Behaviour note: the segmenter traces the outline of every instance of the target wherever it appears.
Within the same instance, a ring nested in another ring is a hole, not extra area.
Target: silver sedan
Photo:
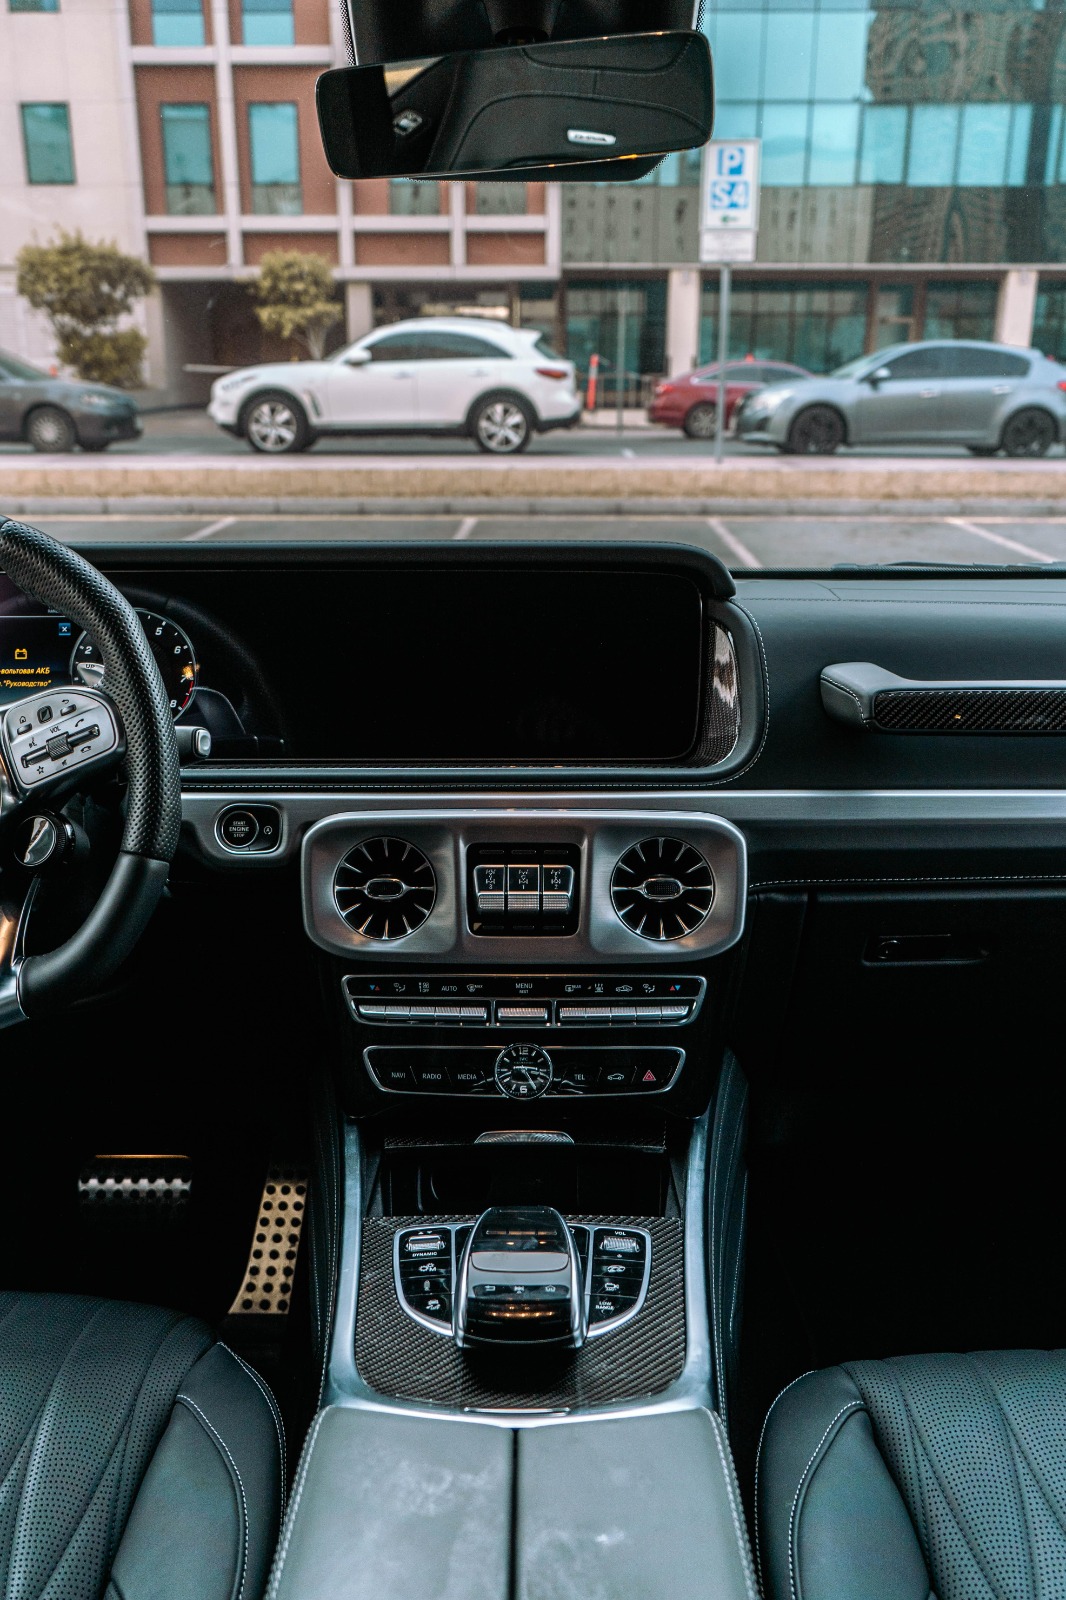
[[[747,442],[769,444],[790,454],[831,454],[842,446],[962,445],[976,455],[1042,456],[1066,436],[1066,368],[1036,351],[974,341],[931,341],[896,346],[854,360],[827,377],[773,384],[747,397],[737,412],[736,433]]]

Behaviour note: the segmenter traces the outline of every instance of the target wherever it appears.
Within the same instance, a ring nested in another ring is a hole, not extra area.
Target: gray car
[[[735,425],[738,436],[748,442],[769,444],[791,454],[831,454],[841,446],[962,445],[976,455],[1042,456],[1066,435],[1066,368],[1036,351],[977,341],[930,341],[895,346],[854,360],[824,378],[773,384],[749,396],[739,409]]]
[[[0,440],[25,440],[40,452],[70,452],[77,445],[89,452],[103,451],[114,441],[139,437],[143,429],[135,399],[131,395],[105,384],[51,376],[18,359],[0,351]]]

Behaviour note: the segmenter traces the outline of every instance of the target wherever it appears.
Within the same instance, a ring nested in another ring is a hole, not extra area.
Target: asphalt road
[[[442,540],[485,542],[530,539],[659,541],[700,546],[719,556],[734,570],[807,566],[823,568],[842,563],[941,562],[964,564],[1046,565],[1066,561],[1066,509],[1062,517],[832,516],[749,515],[703,516],[536,516],[309,516],[305,517],[223,516],[36,516],[33,522],[62,541],[83,544],[136,541],[225,544],[262,541],[341,542]]]
[[[544,456],[643,459],[667,456],[698,461],[714,456],[713,442],[689,440],[682,431],[660,427],[628,427],[622,432],[597,425],[553,432],[533,438],[528,454]],[[254,454],[245,441],[236,439],[216,427],[200,409],[146,414],[144,418],[145,431],[140,439],[111,445],[107,456],[250,456]],[[485,459],[467,439],[377,435],[370,437],[323,438],[311,449],[310,456],[459,456],[475,461]],[[842,458],[919,458],[973,460],[965,449],[949,447],[905,448],[840,452]],[[775,451],[726,439],[724,453],[730,457],[777,459]],[[34,456],[30,446],[19,443],[0,443],[0,456]],[[1062,455],[1061,447],[1056,447],[1050,455]]]

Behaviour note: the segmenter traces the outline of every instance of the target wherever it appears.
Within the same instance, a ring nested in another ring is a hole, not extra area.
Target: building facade
[[[595,351],[625,370],[634,400],[653,378],[711,357],[717,342],[717,272],[698,266],[700,154],[669,158],[648,180],[625,185],[339,182],[322,157],[313,102],[317,75],[348,58],[340,9],[328,0],[0,0],[0,325],[0,347],[40,360],[45,333],[13,295],[13,258],[20,244],[62,222],[145,255],[161,284],[147,311],[150,381],[173,398],[200,399],[217,369],[284,353],[260,332],[245,285],[268,250],[282,246],[317,252],[332,265],[343,312],[337,342],[402,315],[473,310],[538,326],[583,366]],[[735,271],[731,351],[786,358],[819,371],[897,340],[939,335],[996,337],[1066,355],[1066,7],[996,0],[962,7],[839,0],[720,0],[708,22],[719,94],[716,136],[762,138],[763,176],[758,261]]]

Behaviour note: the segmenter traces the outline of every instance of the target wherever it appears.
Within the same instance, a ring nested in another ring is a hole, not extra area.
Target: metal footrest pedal
[[[240,1288],[228,1313],[229,1317],[286,1316],[291,1308],[293,1284],[306,1209],[308,1183],[306,1169],[277,1163],[269,1168],[260,1201],[247,1264]]]
[[[138,1155],[97,1156],[79,1171],[77,1186],[79,1205],[83,1208],[130,1212],[143,1209],[175,1214],[187,1207],[192,1191],[192,1165],[188,1157],[181,1155]]]

